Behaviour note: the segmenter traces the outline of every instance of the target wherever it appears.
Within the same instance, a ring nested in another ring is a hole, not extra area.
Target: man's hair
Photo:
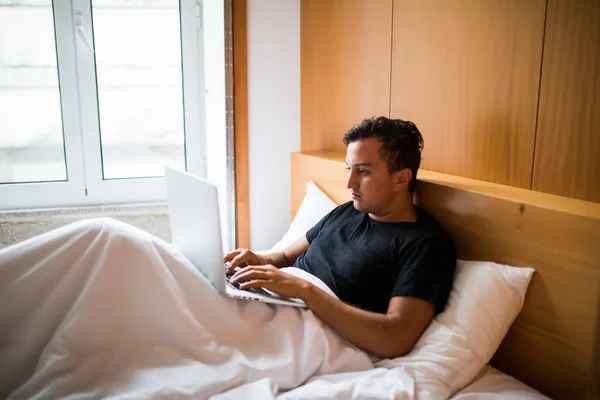
[[[344,136],[343,141],[346,146],[354,142],[372,138],[379,140],[382,144],[380,151],[380,157],[387,161],[388,169],[390,173],[396,172],[408,167],[412,173],[412,177],[408,187],[412,194],[415,189],[417,172],[419,168],[421,160],[421,153],[424,145],[423,138],[416,126],[413,122],[399,119],[391,119],[384,117],[372,117],[364,120],[347,131]]]

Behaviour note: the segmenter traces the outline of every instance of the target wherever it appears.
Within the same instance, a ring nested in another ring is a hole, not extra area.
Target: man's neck
[[[416,222],[418,218],[418,213],[412,201],[412,196],[408,196],[392,205],[389,209],[375,215],[376,214],[369,213],[369,217],[379,222],[389,223],[402,222]]]

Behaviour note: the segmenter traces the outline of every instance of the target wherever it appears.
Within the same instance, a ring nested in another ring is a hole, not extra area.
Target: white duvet
[[[429,387],[417,388],[415,376],[399,362],[374,365],[369,355],[346,342],[325,326],[308,310],[223,298],[173,245],[128,225],[107,219],[99,219],[75,223],[0,251],[0,398],[131,398],[213,398],[217,399],[376,398],[417,398],[422,389],[433,395]],[[436,397],[450,396],[443,387]]]

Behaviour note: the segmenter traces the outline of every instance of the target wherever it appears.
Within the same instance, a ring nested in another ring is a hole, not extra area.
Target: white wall
[[[247,12],[248,21],[248,95],[250,218],[251,247],[258,250],[269,248],[281,238],[289,226],[291,209],[290,186],[290,152],[300,151],[300,0],[249,0]]]

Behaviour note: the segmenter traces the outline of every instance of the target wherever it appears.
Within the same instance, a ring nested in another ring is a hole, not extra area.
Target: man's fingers
[[[241,253],[241,249],[237,249],[237,250],[232,251],[224,255],[224,262],[228,262]]]
[[[231,276],[233,276],[234,275],[236,271],[240,270],[240,268],[238,267],[232,267],[229,265],[227,265],[225,269],[225,271],[226,275]]]
[[[240,283],[239,287],[242,289],[260,288],[264,288],[268,286],[268,281],[256,279],[248,281],[241,283]]]
[[[233,275],[231,279],[232,283],[235,283],[247,281],[254,279],[268,279],[272,276],[266,271],[261,269],[256,268],[256,266],[251,266],[246,268],[245,268],[238,271]]]
[[[232,276],[231,281],[233,284],[246,281],[258,278],[264,278],[264,275],[262,275],[262,271],[258,271],[252,270],[248,271],[244,269],[238,271]]]
[[[239,266],[241,267],[233,274],[231,278],[233,279],[243,273],[254,270],[257,271],[268,271],[271,269],[269,265],[249,265],[245,263]]]
[[[226,266],[226,274],[228,275],[232,275],[232,276],[239,271],[249,266],[248,262],[244,261],[240,263],[237,266],[232,262]]]
[[[245,262],[247,266],[248,253],[250,253],[246,251],[242,251],[236,256],[232,259],[227,269],[229,271],[233,271],[236,267],[240,266],[244,266],[243,265]]]
[[[227,263],[226,264],[226,274],[229,275],[235,270],[236,266],[232,260],[231,262]]]
[[[226,275],[230,275],[234,270],[235,267],[232,267],[231,263],[226,263],[225,270]]]

